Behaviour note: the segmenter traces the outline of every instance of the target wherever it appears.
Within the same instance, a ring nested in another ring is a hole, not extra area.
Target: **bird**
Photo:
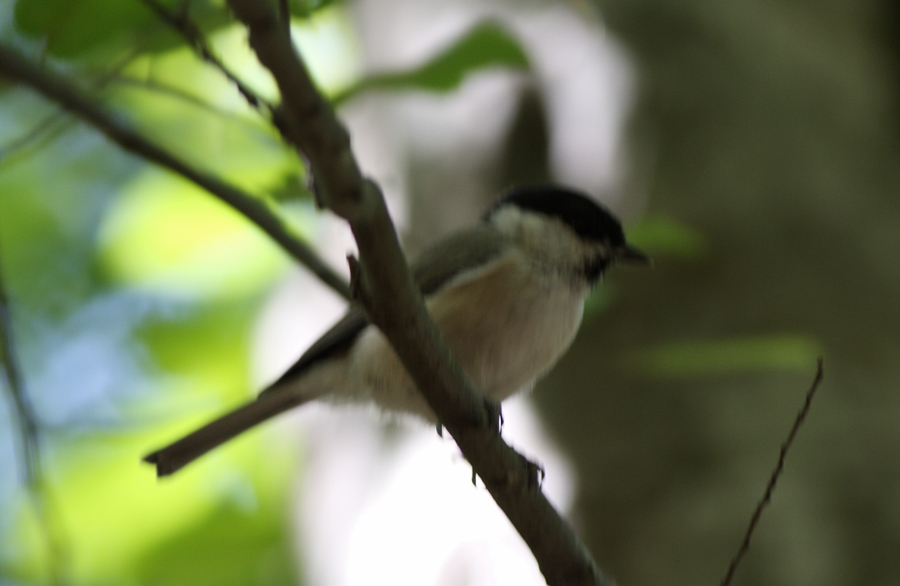
[[[498,404],[519,390],[529,388],[554,365],[571,345],[581,324],[585,300],[608,268],[618,263],[651,264],[648,255],[627,243],[621,224],[611,212],[584,193],[554,184],[512,188],[487,210],[478,224],[450,235],[427,247],[410,267],[430,313],[454,357],[477,391]],[[156,467],[157,476],[167,476],[244,431],[283,412],[315,399],[339,403],[372,402],[388,413],[411,414],[439,426],[437,419],[381,331],[368,321],[363,308],[352,302],[344,316],[302,354],[296,362],[254,399],[143,459]]]

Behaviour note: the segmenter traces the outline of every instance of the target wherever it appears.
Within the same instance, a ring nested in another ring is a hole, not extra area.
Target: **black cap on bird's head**
[[[611,212],[587,196],[566,188],[548,185],[549,186],[520,187],[512,189],[491,208],[488,215],[503,206],[512,204],[526,211],[535,212],[558,219],[567,225],[583,240],[606,244],[612,252],[614,261],[638,264],[650,264],[650,259],[645,253],[628,245],[620,222]]]

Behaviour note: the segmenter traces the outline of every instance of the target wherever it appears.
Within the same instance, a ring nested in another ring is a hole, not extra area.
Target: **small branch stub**
[[[350,281],[349,285],[350,289],[351,299],[359,302],[365,308],[367,304],[365,297],[365,291],[363,283],[363,275],[361,266],[359,261],[355,255],[350,254],[346,256],[348,264],[350,276]]]

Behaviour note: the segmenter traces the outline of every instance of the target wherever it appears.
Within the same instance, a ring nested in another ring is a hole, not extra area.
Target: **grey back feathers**
[[[500,233],[485,223],[467,230],[456,233],[440,241],[423,251],[411,268],[416,282],[425,296],[429,295],[437,291],[461,273],[487,264],[502,253],[508,244]]]
[[[606,242],[613,246],[619,246],[625,243],[624,233],[618,220],[607,210],[584,195],[558,186],[539,186],[512,189],[483,216],[486,221],[498,209],[511,204],[523,209],[558,218],[569,226],[582,238],[598,242]],[[414,278],[424,295],[428,296],[436,292],[461,273],[473,268],[487,264],[491,259],[500,255],[509,244],[497,231],[484,223],[445,238],[426,248],[411,266]],[[312,346],[276,381],[265,390],[264,394],[303,372],[321,360],[337,356],[348,350],[356,338],[369,323],[364,312],[358,305],[351,305],[348,313]],[[602,272],[602,266],[590,269],[591,274]]]
[[[499,233],[486,225],[480,225],[470,229],[456,233],[433,244],[421,253],[411,267],[413,276],[423,295],[427,296],[436,292],[461,273],[485,264],[502,253],[508,244]],[[300,359],[263,393],[267,392],[305,371],[320,360],[337,356],[349,349],[355,339],[369,323],[364,311],[357,305],[352,304],[347,314],[302,355]]]

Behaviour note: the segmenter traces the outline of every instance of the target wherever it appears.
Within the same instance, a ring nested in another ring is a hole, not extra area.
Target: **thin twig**
[[[299,239],[269,207],[264,201],[211,174],[193,167],[167,150],[143,136],[86,97],[72,84],[56,74],[32,64],[7,45],[0,44],[0,73],[28,85],[91,124],[123,148],[147,160],[173,171],[204,189],[238,211],[259,227],[292,256],[320,278],[326,284],[347,300],[350,296],[346,282],[331,269],[312,249]]]
[[[2,272],[2,263],[0,263],[0,366],[5,374],[6,388],[15,408],[15,419],[19,427],[20,463],[22,477],[44,539],[49,562],[49,572],[52,583],[58,586],[65,583],[63,566],[67,549],[60,538],[56,520],[50,511],[51,508],[44,481],[41,462],[39,429],[37,417],[28,398],[15,350],[13,338],[11,311]]]
[[[147,6],[157,14],[159,18],[180,34],[202,59],[217,69],[230,81],[234,84],[238,91],[251,106],[262,114],[270,115],[274,109],[273,105],[260,96],[245,83],[238,78],[214,53],[199,27],[191,20],[188,14],[188,3],[184,3],[181,10],[176,14],[171,13],[168,9],[156,0],[142,0]]]
[[[281,94],[285,136],[309,159],[320,203],[348,221],[360,249],[353,282],[370,320],[382,330],[441,423],[446,427],[485,486],[531,549],[549,585],[607,584],[579,539],[546,499],[537,484],[535,467],[503,441],[491,408],[474,389],[452,357],[411,278],[394,229],[378,186],[364,178],[350,147],[350,137],[326,100],[318,93],[303,61],[294,48],[286,22],[273,0],[228,0],[229,7],[248,28],[250,44],[262,64],[273,74]]]
[[[264,122],[257,123],[255,118],[244,116],[220,107],[178,87],[162,83],[152,79],[143,79],[126,75],[119,75],[110,81],[123,86],[130,86],[176,99],[229,121],[243,124],[256,130],[260,130]]]
[[[24,150],[33,145],[35,149],[39,149],[69,129],[72,125],[72,118],[68,116],[63,108],[58,108],[56,111],[43,118],[17,138],[0,147],[0,165],[10,164],[16,154],[22,154]],[[91,85],[93,90],[100,90],[117,77],[120,73],[134,58],[139,51],[132,51],[111,68],[98,77]]]
[[[15,155],[20,154],[30,147],[40,148],[49,141],[57,137],[71,126],[71,118],[66,115],[65,111],[59,109],[44,117],[23,133],[0,147],[0,165],[5,165],[10,163]]]
[[[770,477],[763,496],[757,504],[741,544],[738,550],[732,559],[726,574],[719,586],[729,586],[738,565],[749,549],[751,539],[763,511],[770,501],[777,482],[783,470],[786,457],[789,450],[799,429],[805,420],[816,392],[824,376],[823,363],[823,358],[819,357],[817,364],[817,369],[815,377],[810,388],[806,394],[804,402],[795,419],[791,429],[781,447],[778,462]]]

